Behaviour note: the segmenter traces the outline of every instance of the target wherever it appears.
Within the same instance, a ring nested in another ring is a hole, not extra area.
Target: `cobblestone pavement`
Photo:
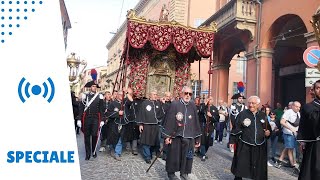
[[[92,158],[88,161],[85,161],[85,153],[83,136],[81,133],[77,138],[79,154],[82,180],[129,180],[147,180],[168,179],[165,169],[165,163],[162,159],[158,159],[148,173],[145,173],[150,164],[146,164],[141,155],[134,156],[125,151],[123,153],[121,157],[121,161],[117,161],[111,157],[107,152],[98,152],[97,158]],[[213,180],[217,179],[226,180],[232,180],[234,177],[230,171],[232,159],[232,154],[226,147],[225,142],[223,145],[219,144],[214,144],[209,150],[207,154],[209,158],[203,162],[196,156],[194,160],[192,172],[189,176],[190,179],[199,180]],[[298,178],[292,174],[291,169],[282,168],[281,170],[274,167],[269,167],[268,172],[268,179],[273,180],[294,180]],[[179,177],[179,173],[175,174]]]

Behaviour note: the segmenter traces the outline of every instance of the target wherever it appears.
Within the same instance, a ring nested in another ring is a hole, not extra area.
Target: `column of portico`
[[[261,49],[257,51],[256,56],[258,57],[258,61],[253,55],[253,53],[249,53],[246,55],[248,60],[247,65],[247,79],[246,96],[250,96],[255,95],[259,96],[261,99],[261,103],[264,104],[268,102],[270,104],[268,105],[273,105],[273,94],[274,88],[275,86],[273,80],[272,82],[273,77],[272,70],[272,62],[273,50],[271,49]]]
[[[305,33],[304,36],[307,40],[306,42],[307,46],[307,47],[314,46],[319,46],[319,45],[316,39],[314,32],[307,32],[309,33]],[[313,100],[310,94],[310,91],[311,87],[306,87],[306,103],[307,103]]]
[[[212,91],[212,95],[215,103],[217,104],[218,100],[221,99],[226,102],[228,102],[228,88],[229,74],[229,70],[230,64],[219,64],[217,65],[213,65],[212,70],[213,71],[212,78],[212,83],[211,87]]]

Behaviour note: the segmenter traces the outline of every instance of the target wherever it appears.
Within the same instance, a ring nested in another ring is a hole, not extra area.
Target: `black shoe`
[[[89,160],[90,159],[90,155],[86,155],[85,160]]]
[[[93,158],[96,158],[97,157],[97,153],[95,153],[94,155],[93,153]]]
[[[138,155],[138,152],[135,150],[133,150],[132,153],[134,155]]]
[[[194,156],[199,156],[200,152],[201,151],[195,151],[194,154]]]
[[[206,159],[206,157],[204,155],[202,158],[201,156],[201,161],[205,161]]]
[[[285,165],[285,162],[281,161],[282,160],[277,160],[274,166],[279,169],[280,168],[284,165]]]
[[[276,161],[274,157],[272,157],[271,159],[275,164],[276,162]]]
[[[147,165],[148,164],[151,164],[151,160],[147,159],[149,160],[146,160]]]
[[[178,180],[178,176],[177,178],[174,173],[168,173],[168,176],[169,180]]]
[[[180,177],[181,180],[189,180],[188,174],[181,174]]]
[[[166,160],[167,157],[166,154],[163,154],[162,156],[162,160]]]
[[[298,167],[294,166],[293,169],[293,174],[298,175],[299,175],[300,171],[300,169]]]

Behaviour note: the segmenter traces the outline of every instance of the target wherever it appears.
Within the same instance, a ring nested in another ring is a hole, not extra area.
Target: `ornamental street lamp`
[[[81,61],[80,58],[75,56],[75,53],[70,53],[72,54],[67,57],[67,63],[69,70],[69,82],[74,85],[74,84],[78,83],[79,79],[80,79],[79,77],[83,72],[87,65],[87,62],[84,60]],[[82,70],[80,71],[79,72],[80,65],[82,66]]]
[[[316,12],[312,17],[312,18],[311,22],[313,26],[315,35],[319,45],[320,47],[320,7],[319,7]],[[320,72],[320,61],[319,60],[317,64],[317,68]]]

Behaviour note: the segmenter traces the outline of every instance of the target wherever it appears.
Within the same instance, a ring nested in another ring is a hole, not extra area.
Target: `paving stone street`
[[[79,154],[82,180],[105,180],[109,179],[116,180],[145,180],[168,179],[165,169],[165,161],[158,159],[147,174],[146,171],[150,165],[145,163],[145,162],[140,154],[135,156],[124,151],[121,157],[121,161],[118,161],[113,158],[107,152],[98,152],[97,158],[93,158],[91,157],[89,161],[85,161],[85,152],[83,134],[79,134],[77,138]],[[232,180],[234,177],[230,171],[232,159],[232,153],[226,148],[226,142],[223,145],[215,144],[209,148],[207,160],[203,162],[196,156],[194,160],[192,174],[189,175],[189,178],[195,180],[213,180],[217,179],[226,180]],[[294,180],[298,178],[292,173],[291,169],[284,168],[278,169],[274,167],[268,167],[268,179],[273,180]],[[179,172],[175,174],[179,179]]]

